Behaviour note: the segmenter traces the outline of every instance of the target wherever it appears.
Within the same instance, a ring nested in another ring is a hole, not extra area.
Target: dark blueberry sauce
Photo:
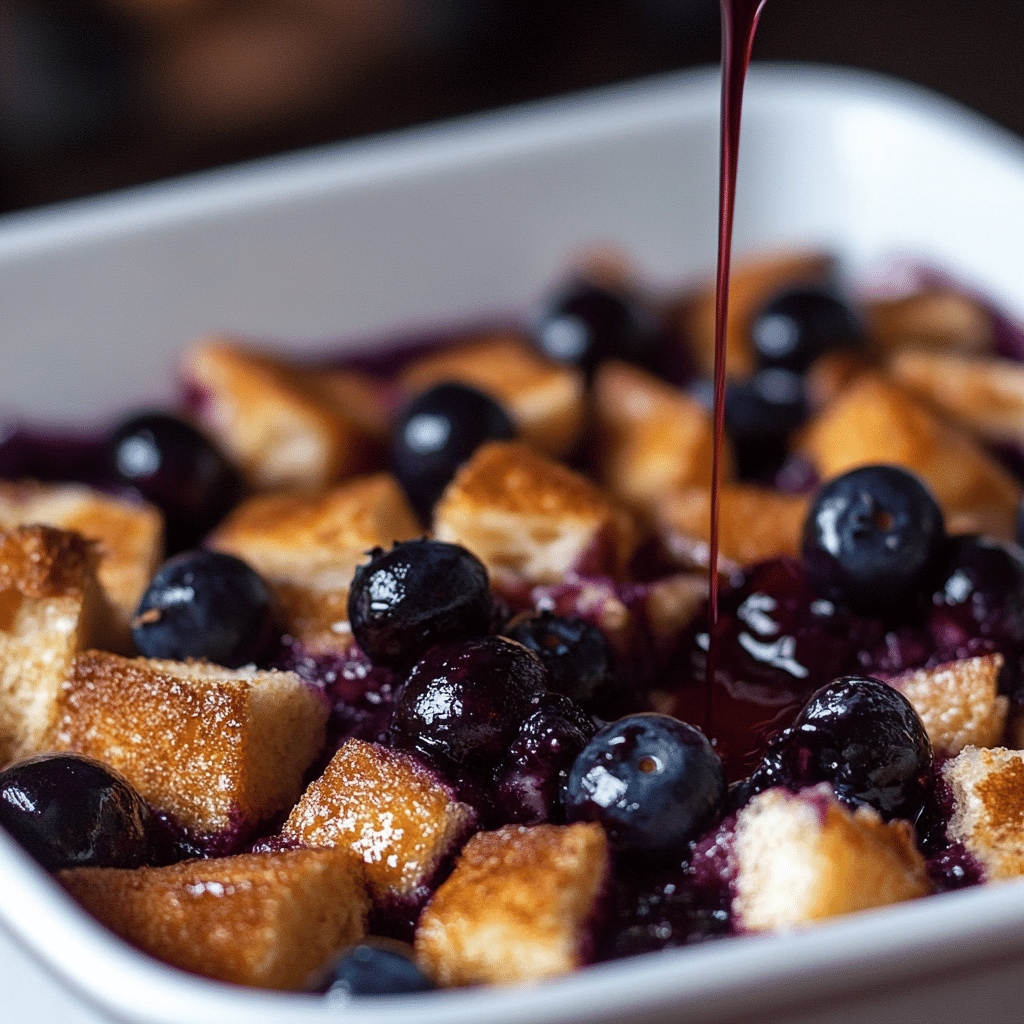
[[[392,669],[373,665],[363,652],[353,643],[345,654],[309,652],[291,637],[286,637],[275,665],[279,669],[296,672],[301,678],[323,690],[331,704],[331,714],[328,723],[328,748],[332,753],[349,739],[360,739],[369,742],[384,742],[390,724],[395,691],[400,681]]]

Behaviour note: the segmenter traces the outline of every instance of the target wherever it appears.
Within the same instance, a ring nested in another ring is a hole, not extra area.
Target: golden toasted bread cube
[[[1024,365],[1007,359],[970,357],[959,354],[918,350],[905,350],[895,353],[889,364],[890,374],[916,396],[985,440],[1024,444]]]
[[[301,795],[306,771],[322,751],[329,708],[325,697],[292,673],[142,658],[128,659],[97,651],[80,653],[59,696],[54,724],[46,743],[52,749],[76,751],[93,756],[122,772],[151,806],[200,839],[228,831],[244,840],[247,826],[253,826],[289,809]]]
[[[579,368],[559,363],[544,356],[520,333],[507,329],[475,336],[453,346],[422,356],[411,364],[401,376],[401,382],[411,392],[417,393],[442,382],[453,381],[471,386],[490,396],[506,410],[517,429],[517,437],[544,453],[556,457],[563,456],[571,450],[581,434],[585,413],[585,382]]]
[[[434,509],[434,532],[437,539],[465,546],[482,560],[494,581],[511,585],[558,582],[572,569],[586,568],[620,577],[639,539],[636,524],[628,512],[583,476],[517,442],[492,442],[482,445],[460,469]]]
[[[1024,751],[1002,748],[983,748],[968,746],[942,766],[942,775],[952,794],[953,809],[947,824],[947,836],[951,840],[960,842],[981,865],[986,880],[1010,879],[1024,875]]]
[[[752,261],[733,260],[730,280],[726,364],[727,374],[741,376],[751,373],[756,367],[750,339],[750,323],[763,306],[779,293],[792,288],[830,283],[835,273],[835,261],[830,257],[817,254],[788,254],[784,253]],[[690,341],[698,370],[705,375],[712,375],[714,363],[716,300],[714,282],[710,281],[678,303],[670,315],[681,334]]]
[[[755,796],[738,814],[735,839],[735,895],[732,909],[738,929],[755,932],[783,929],[851,912],[893,904],[932,892],[925,860],[916,848],[912,826],[903,820],[885,823],[873,809],[864,806],[852,811],[839,804],[827,782],[794,795],[782,789],[770,789]]]
[[[908,699],[921,719],[936,754],[946,757],[953,757],[968,745],[984,747],[995,746],[1003,740],[1009,706],[1008,698],[998,694],[998,678],[1004,659],[999,653],[960,660],[933,668],[907,671],[889,679],[889,683]]]
[[[8,530],[20,525],[38,523],[78,533],[95,543],[99,557],[97,572],[100,584],[112,609],[108,630],[97,643],[118,651],[133,651],[130,623],[140,600],[163,557],[163,519],[159,511],[148,504],[115,498],[83,485],[0,481],[0,529]]]
[[[349,587],[357,566],[365,561],[368,550],[421,536],[423,531],[396,478],[387,473],[356,477],[320,493],[287,492],[256,495],[242,502],[210,536],[208,546],[236,555],[252,566],[275,592],[286,630],[312,652],[346,651],[352,643],[347,607]]]
[[[220,981],[272,989],[301,989],[308,977],[336,951],[365,937],[369,902],[362,883],[361,866],[348,852],[329,850],[295,850],[180,862],[169,866],[125,869],[87,867],[60,871],[57,879],[88,912],[126,941],[172,966]]]
[[[363,862],[367,886],[375,898],[382,901],[392,897],[415,897],[418,888],[428,883],[442,861],[472,829],[477,815],[471,807],[456,800],[450,787],[436,773],[405,752],[351,738],[338,750],[321,776],[309,785],[285,822],[281,833],[286,837],[311,847],[340,847],[351,851]]]
[[[370,444],[369,456],[374,456],[374,447],[379,451],[390,435],[392,422],[404,395],[391,381],[350,367],[320,367],[301,374],[301,379],[323,402],[353,423],[356,429]]]
[[[0,768],[13,760],[39,751],[55,715],[57,698],[76,654],[104,633],[110,613],[97,580],[97,547],[78,534],[40,525],[20,527],[0,535]]]
[[[884,352],[895,352],[901,349],[929,349],[937,351],[982,352],[991,350],[993,343],[992,315],[980,303],[959,291],[943,287],[933,287],[910,295],[880,299],[865,303],[865,316],[872,345]]]
[[[802,528],[809,504],[808,497],[789,495],[751,484],[722,484],[719,497],[719,555],[737,566],[747,565],[773,557],[799,555]],[[668,550],[682,561],[706,566],[709,561],[711,494],[709,487],[693,487],[666,493],[655,503],[653,511],[654,528]]]
[[[466,844],[454,871],[422,913],[415,935],[416,958],[424,972],[440,986],[537,981],[569,972],[586,963],[591,935],[589,930],[610,869],[607,842],[603,829],[593,822],[570,825],[506,826],[496,831],[478,833]]]
[[[187,352],[182,365],[185,382],[198,397],[197,419],[255,489],[292,488],[319,489],[363,468],[367,453],[364,434],[303,372],[234,338],[219,336],[198,340]]]
[[[858,466],[877,463],[899,464],[917,473],[930,488],[948,520],[958,516],[970,516],[978,530],[1011,540],[1015,535],[1017,510],[1022,486],[979,445],[964,432],[939,418],[901,387],[877,374],[864,374],[804,429],[798,446],[811,461],[823,479],[830,479]]]
[[[594,378],[593,401],[598,437],[593,458],[597,476],[610,491],[625,502],[645,509],[667,490],[697,485],[710,486],[712,475],[713,438],[713,416],[707,408],[678,389],[641,369],[619,361],[607,361],[600,366]],[[731,453],[727,450],[724,455],[723,478],[731,474]]]

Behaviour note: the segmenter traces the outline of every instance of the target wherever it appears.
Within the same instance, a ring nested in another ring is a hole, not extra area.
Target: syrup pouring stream
[[[725,374],[730,259],[743,91],[757,24],[766,0],[720,0],[722,21],[722,72],[718,241],[716,285],[714,371],[714,433],[709,550],[709,611],[704,732],[711,739],[713,735],[713,692],[717,647],[718,617],[718,549],[721,460],[724,436]]]

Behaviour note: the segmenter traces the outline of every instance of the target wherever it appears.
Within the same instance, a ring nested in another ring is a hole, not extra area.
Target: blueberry
[[[84,866],[135,868],[150,860],[152,815],[148,805],[122,775],[97,760],[75,753],[46,753],[11,764],[0,773],[0,824],[48,871]]]
[[[650,357],[655,341],[655,332],[641,306],[624,293],[584,281],[578,281],[570,284],[547,301],[534,327],[533,340],[538,349],[554,360],[580,366],[590,374],[603,359],[614,358],[643,363]]]
[[[524,613],[516,617],[502,630],[503,634],[523,644],[538,655],[547,667],[550,677],[550,688],[580,703],[585,703],[599,691],[611,685],[614,679],[612,655],[604,634],[596,627],[582,619],[556,615],[548,611],[536,613]]]
[[[914,474],[898,466],[875,465],[854,469],[826,483],[816,495],[804,523],[801,550],[803,563],[808,576],[824,597],[860,611],[881,614],[903,609],[925,588],[945,538],[942,512],[928,489]]]
[[[846,676],[832,682],[816,691],[789,727],[775,736],[769,743],[760,765],[751,776],[750,794],[778,785],[794,791],[823,782],[831,783],[839,800],[851,807],[871,805],[886,821],[896,817],[915,821],[927,801],[932,775],[933,751],[922,722],[907,699],[889,685],[871,677]]]
[[[550,692],[537,696],[533,711],[527,715],[495,775],[495,793],[493,800],[500,823],[516,822],[534,824],[550,820],[560,812],[560,794],[573,763],[596,731],[594,723],[575,703],[561,693]]]
[[[412,669],[397,695],[389,739],[395,747],[415,750],[447,769],[493,768],[504,755],[527,715],[533,710],[534,699],[546,691],[547,674],[540,659],[521,645],[504,637],[492,636],[432,647]]]
[[[167,550],[172,553],[194,546],[232,509],[242,496],[243,486],[239,475],[218,448],[192,425],[172,415],[156,412],[137,415],[121,423],[113,432],[108,444],[107,458],[114,481],[132,486],[147,500],[156,505],[164,513]]]
[[[397,542],[389,552],[374,548],[369,562],[357,568],[349,591],[348,613],[355,640],[374,665],[408,667],[434,645],[481,636],[489,631],[493,606],[486,569],[477,557],[461,546],[430,539]]]
[[[433,986],[415,964],[411,947],[398,941],[372,938],[336,955],[307,983],[307,990],[333,995],[364,996],[380,996],[408,994],[432,990]]]
[[[263,579],[245,562],[229,554],[204,550],[196,550],[181,553],[165,562],[154,576],[136,611],[132,631],[136,647],[143,656],[176,660],[203,659],[227,667],[237,667],[262,660],[277,637],[271,595]]]
[[[573,764],[562,798],[568,821],[592,820],[603,824],[613,848],[622,853],[638,853],[658,857],[685,854],[685,846],[708,826],[726,795],[726,785],[720,759],[700,730],[669,716],[646,713],[628,716],[599,730]]]
[[[1021,659],[1024,654],[1024,551],[1017,545],[978,535],[959,535],[948,539],[939,558],[929,617],[929,627],[937,655],[943,660],[951,660],[997,649],[1006,656],[1003,689],[1020,693],[1024,676]]]
[[[804,288],[785,292],[775,297],[755,315],[751,323],[750,334],[755,354],[761,367],[779,368],[802,374],[821,355],[830,350],[859,347],[864,342],[865,331],[861,318],[851,305],[832,292],[818,288]]]
[[[724,412],[726,433],[730,440],[736,460],[737,475],[742,479],[769,479],[783,464],[788,454],[790,435],[806,421],[809,409],[802,378],[786,369],[773,368],[759,371],[747,379],[728,381]]]
[[[456,383],[442,383],[424,392],[411,401],[400,414],[393,431],[391,443],[392,468],[414,508],[424,522],[430,522],[433,507],[459,467],[486,441],[512,439],[515,433],[514,426],[506,411],[490,397],[471,387]]]

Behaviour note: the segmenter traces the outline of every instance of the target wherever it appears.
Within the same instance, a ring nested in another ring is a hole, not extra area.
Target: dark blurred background
[[[18,209],[280,151],[717,61],[719,53],[719,0],[0,0],[0,212]],[[881,71],[932,87],[980,111],[1020,135],[1024,128],[1024,2],[1014,0],[768,0],[755,49],[755,59],[823,62]]]

